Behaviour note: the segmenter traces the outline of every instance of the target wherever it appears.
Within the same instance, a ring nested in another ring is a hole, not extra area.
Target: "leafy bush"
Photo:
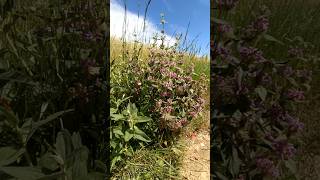
[[[159,46],[156,44],[157,38],[155,38],[155,43],[150,46],[147,60],[140,58],[139,49],[140,44],[136,42],[131,57],[126,51],[112,63],[111,70],[111,97],[112,101],[111,106],[111,112],[112,116],[111,120],[111,140],[114,144],[111,151],[113,164],[121,159],[125,156],[129,156],[145,143],[150,143],[147,145],[159,145],[163,141],[172,144],[182,128],[203,110],[204,106],[204,101],[201,97],[206,90],[207,82],[206,75],[194,73],[194,66],[184,67],[184,54],[177,51],[178,43],[171,47],[164,47],[164,38],[160,38],[163,42]],[[141,123],[141,126],[135,126],[133,121]],[[123,103],[125,100],[130,102]]]
[[[270,12],[264,7],[256,16],[252,23],[243,27],[233,27],[232,24],[217,18],[213,18],[217,38],[214,42],[212,50],[211,80],[213,84],[211,91],[213,119],[212,135],[213,141],[212,148],[214,155],[213,165],[215,170],[213,176],[220,179],[260,179],[264,177],[277,178],[286,175],[287,169],[295,175],[295,165],[293,159],[297,146],[297,139],[296,134],[303,129],[303,124],[295,116],[296,104],[305,101],[305,92],[310,89],[311,74],[310,67],[317,58],[311,54],[311,47],[300,38],[296,38],[291,42],[284,43],[267,34],[269,23],[268,16]],[[283,60],[268,58],[258,46],[267,42],[283,44],[288,46],[287,58]],[[234,8],[237,1],[220,1],[222,9],[228,4],[227,10]]]

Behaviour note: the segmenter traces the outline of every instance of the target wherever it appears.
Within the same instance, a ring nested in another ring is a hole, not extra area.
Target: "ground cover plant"
[[[104,102],[106,98],[104,89],[105,83],[103,79],[104,70],[106,27],[106,14],[107,6],[104,1],[22,1],[2,0],[0,4],[1,9],[0,48],[0,134],[1,138],[0,147],[0,179],[16,178],[21,179],[103,179],[106,170],[105,159],[105,147],[103,113]]]
[[[211,80],[213,84],[211,95],[212,100],[211,109],[213,113],[212,132],[212,149],[214,159],[212,164],[214,172],[213,177],[219,179],[261,179],[266,178],[273,179],[298,178],[296,166],[294,157],[301,142],[296,133],[303,131],[304,125],[299,119],[300,113],[298,104],[307,102],[307,92],[312,89],[310,85],[312,78],[312,72],[318,60],[314,52],[315,47],[311,43],[306,43],[302,37],[278,37],[282,39],[274,38],[273,33],[269,31],[269,27],[274,27],[270,17],[273,17],[273,11],[255,1],[248,2],[238,1],[216,1],[216,5],[213,10],[213,19],[214,39],[212,43]],[[282,48],[273,50],[277,46]],[[239,10],[243,16],[239,16]]]
[[[111,129],[110,133],[111,145],[111,170],[114,178],[170,179],[179,177],[178,170],[180,160],[178,156],[181,149],[177,141],[182,130],[191,122],[204,111],[205,100],[204,97],[207,92],[208,83],[209,67],[208,60],[195,57],[191,53],[180,51],[178,47],[179,35],[177,38],[177,43],[172,46],[165,46],[164,31],[157,36],[162,43],[158,44],[159,41],[155,35],[154,43],[148,45],[138,42],[124,42],[119,49],[119,40],[114,39],[111,43],[111,107],[110,111],[111,115]]]

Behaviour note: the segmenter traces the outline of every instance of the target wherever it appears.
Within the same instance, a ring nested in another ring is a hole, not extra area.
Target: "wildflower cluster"
[[[214,126],[213,129],[217,132],[214,136],[214,150],[223,154],[219,159],[229,163],[223,163],[218,160],[214,162],[219,175],[223,174],[226,178],[258,178],[262,176],[271,176],[274,178],[281,176],[283,162],[291,161],[296,152],[295,144],[292,143],[295,134],[302,131],[304,126],[295,115],[295,105],[306,100],[306,92],[310,89],[309,85],[312,79],[312,73],[307,67],[299,63],[301,59],[308,61],[312,61],[314,57],[309,55],[303,47],[290,47],[288,51],[288,58],[284,61],[268,58],[258,46],[257,48],[258,41],[262,41],[265,36],[269,26],[268,13],[258,15],[249,25],[244,28],[234,28],[222,20],[218,20],[214,21],[219,28],[216,31],[218,39],[212,53],[212,68],[211,81],[213,85],[211,93],[212,102],[210,111],[214,112],[213,121]],[[232,32],[233,36],[224,36],[224,34]],[[231,163],[237,160],[240,163]]]
[[[154,103],[147,102],[150,104],[149,109],[153,116],[159,119],[159,125],[160,129],[168,129],[171,131],[177,131],[187,124],[193,118],[199,114],[203,109],[205,101],[200,97],[205,89],[204,85],[205,79],[204,75],[201,75],[200,82],[193,79],[194,69],[192,66],[187,69],[182,68],[183,62],[180,56],[175,56],[172,52],[164,50],[151,51],[150,59],[148,65],[143,76],[148,78],[142,81],[142,89],[146,89],[139,95],[143,97],[147,96],[151,96]]]

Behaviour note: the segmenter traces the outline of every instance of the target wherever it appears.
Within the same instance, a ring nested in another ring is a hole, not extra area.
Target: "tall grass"
[[[312,0],[276,0],[278,1],[270,0],[247,0],[245,1],[239,1],[239,5],[235,8],[233,14],[236,15],[219,14],[215,10],[214,16],[216,17],[223,16],[223,19],[225,19],[235,23],[236,27],[242,24],[248,24],[253,17],[253,12],[257,12],[260,7],[265,6],[269,9],[271,13],[270,20],[270,27],[268,30],[268,34],[270,34],[276,38],[282,41],[286,41],[286,38],[291,38],[297,36],[303,37],[305,41],[312,43],[316,46],[316,50],[319,51],[320,49],[320,45],[319,41],[320,37],[320,10],[319,12],[320,5],[320,1]],[[279,44],[274,43],[274,45],[268,46],[260,45],[263,50],[271,56],[278,57],[282,55],[284,51],[284,47]]]

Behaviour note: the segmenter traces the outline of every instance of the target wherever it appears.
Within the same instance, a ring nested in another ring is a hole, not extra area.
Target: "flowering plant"
[[[315,58],[307,53],[303,48],[289,47],[288,55],[284,62],[267,57],[257,45],[263,40],[273,41],[286,45],[268,34],[267,34],[269,23],[267,10],[258,15],[252,23],[242,28],[233,28],[231,24],[220,19],[214,19],[214,24],[218,27],[216,31],[218,39],[214,42],[212,50],[212,68],[211,81],[213,85],[211,93],[212,102],[210,110],[214,113],[212,132],[213,141],[212,148],[216,158],[214,162],[215,171],[214,176],[218,178],[259,179],[266,177],[276,178],[284,174],[285,167],[294,173],[294,162],[292,158],[296,151],[295,134],[303,129],[303,123],[295,116],[296,104],[305,101],[305,93],[310,89],[311,73],[306,65],[300,63],[299,58],[311,62]]]

